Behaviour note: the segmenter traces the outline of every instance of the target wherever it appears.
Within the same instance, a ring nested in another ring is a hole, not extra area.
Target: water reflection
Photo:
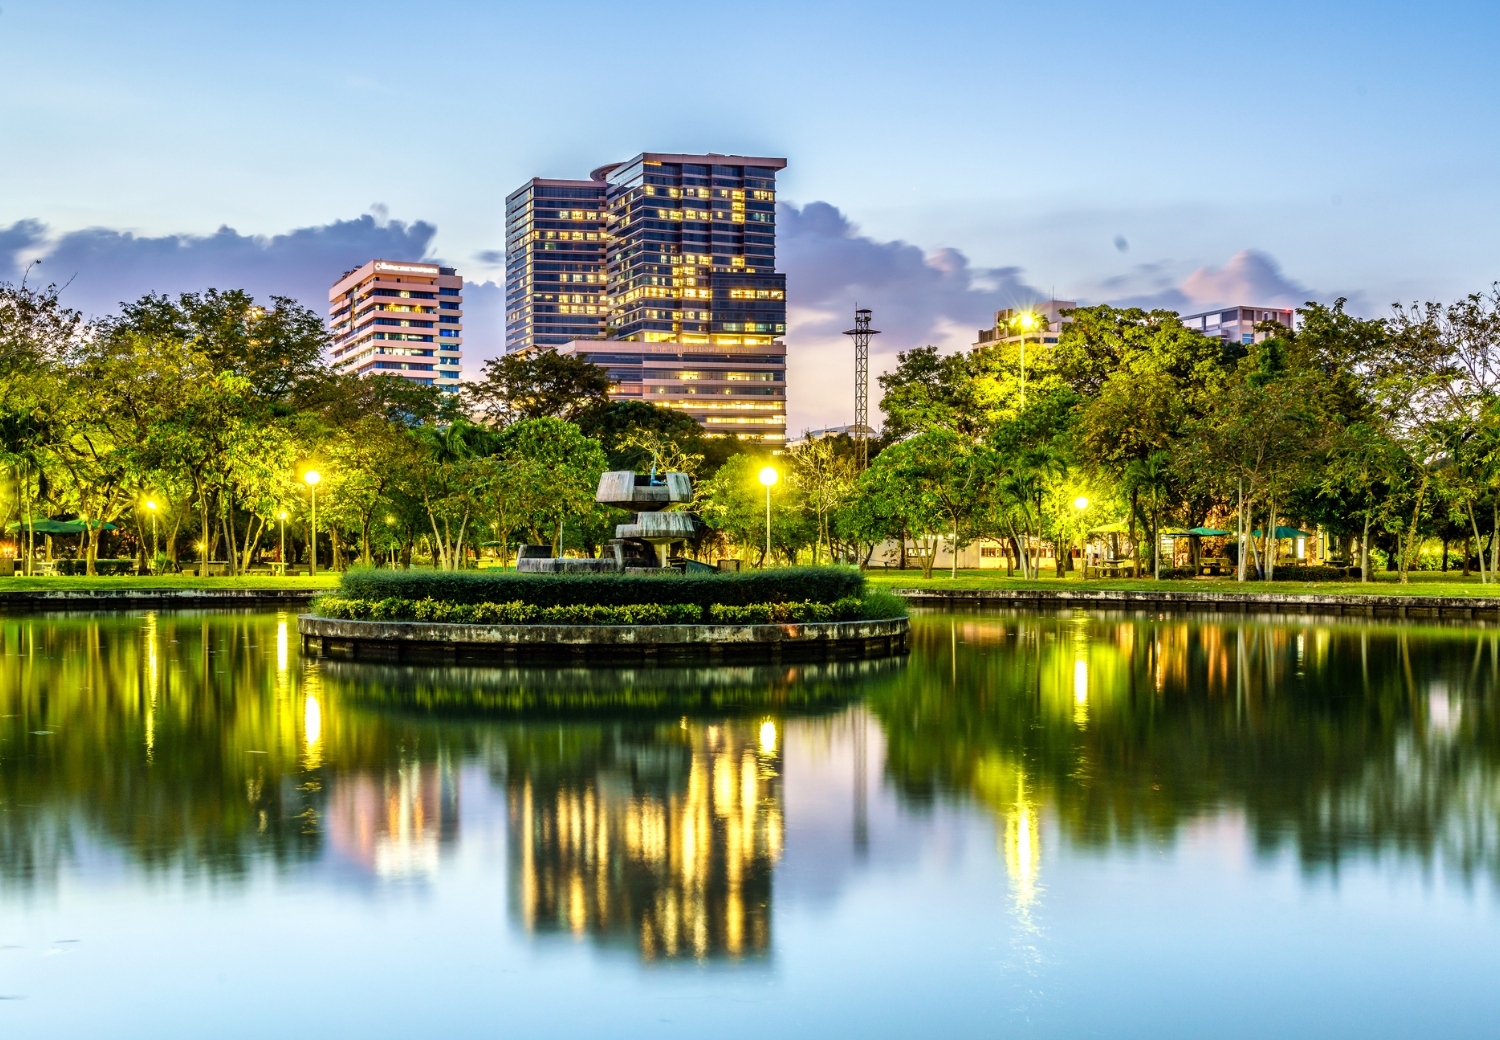
[[[802,890],[836,891],[862,872],[921,852],[922,835],[898,828],[938,807],[987,816],[1020,949],[1033,965],[1051,864],[1079,849],[1098,856],[1167,846],[1204,821],[1238,820],[1260,854],[1294,853],[1306,871],[1331,878],[1354,860],[1383,861],[1500,880],[1500,735],[1494,707],[1500,634],[1490,627],[1174,618],[1079,613],[919,618],[909,661],[833,662],[760,668],[416,668],[300,658],[293,619],[284,615],[106,615],[0,619],[0,875],[7,895],[57,887],[68,871],[145,872],[237,885],[257,875],[358,877],[372,891],[391,881],[439,887],[461,848],[504,847],[490,868],[521,934],[582,940],[644,959],[753,960],[775,954],[775,901]]]
[[[528,930],[564,931],[632,944],[646,958],[763,955],[770,946],[771,879],[783,842],[776,721],[731,720],[705,725],[683,719],[679,724],[643,727],[531,729],[506,736],[506,777],[510,821],[511,895],[517,915]]]
[[[1042,833],[1050,824],[1074,847],[1104,849],[1171,840],[1194,820],[1229,809],[1241,814],[1260,854],[1292,848],[1306,870],[1335,872],[1351,858],[1389,854],[1500,880],[1500,734],[1494,702],[1500,663],[1500,634],[1493,628],[1306,621],[1227,623],[1191,618],[1158,619],[1081,613],[931,618],[916,628],[911,666],[903,678],[869,701],[888,739],[887,775],[907,800],[921,805],[950,795],[973,799],[993,813],[1018,910],[1034,902]]]

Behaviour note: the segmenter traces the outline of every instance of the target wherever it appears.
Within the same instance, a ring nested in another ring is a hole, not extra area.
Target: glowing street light
[[[305,482],[309,485],[311,493],[311,538],[310,561],[310,576],[316,576],[317,570],[317,543],[316,508],[316,487],[322,478],[318,470],[310,469],[304,475]]]
[[[1013,319],[1014,323],[1022,329],[1020,352],[1020,388],[1021,408],[1025,408],[1025,389],[1026,385],[1025,372],[1025,356],[1026,334],[1036,327],[1037,319],[1032,312],[1028,311],[1020,314]]]
[[[153,539],[152,572],[155,573],[158,566],[157,558],[159,551],[157,521],[157,516],[158,504],[153,500],[147,500],[146,505],[151,516],[153,529]]]
[[[1089,507],[1090,503],[1089,499],[1085,496],[1080,495],[1080,496],[1074,499],[1073,504],[1075,508],[1081,511],[1085,510]]]
[[[776,469],[771,466],[766,466],[759,473],[759,480],[766,490],[766,547],[765,562],[769,563],[771,552],[771,501],[770,497],[771,487],[777,483],[779,475]]]

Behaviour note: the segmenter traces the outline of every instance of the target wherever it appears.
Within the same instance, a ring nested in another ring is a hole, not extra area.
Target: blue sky
[[[1105,3],[794,4],[118,3],[0,0],[0,280],[38,256],[79,307],[97,312],[141,291],[231,284],[295,294],[317,307],[326,267],[395,247],[454,262],[477,284],[499,275],[478,257],[503,245],[503,196],[530,175],[572,176],[646,149],[783,155],[782,265],[790,275],[793,427],[846,420],[847,344],[836,335],[855,299],[876,309],[882,365],[904,346],[967,343],[989,309],[1051,293],[1091,302],[1136,300],[1186,308],[1347,296],[1367,314],[1399,298],[1452,298],[1496,279],[1497,89],[1496,5]],[[477,355],[497,348],[499,289],[475,290],[469,344]]]

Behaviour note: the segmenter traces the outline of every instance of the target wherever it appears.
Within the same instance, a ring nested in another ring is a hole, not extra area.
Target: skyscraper
[[[342,275],[329,291],[329,322],[332,335],[333,368],[343,374],[393,375],[449,389],[458,387],[462,354],[462,278],[455,269],[431,264],[381,260],[373,260]]]
[[[553,347],[605,365],[616,382],[612,395],[684,410],[712,433],[741,435],[772,442],[785,441],[785,276],[775,271],[775,176],[786,160],[737,156],[647,153],[595,170],[588,181],[533,180],[507,198],[507,350]]]

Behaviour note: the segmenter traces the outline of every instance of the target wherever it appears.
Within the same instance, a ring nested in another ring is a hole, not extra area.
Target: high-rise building
[[[333,368],[343,374],[400,376],[421,383],[450,389],[458,387],[462,354],[462,278],[455,269],[426,263],[374,260],[344,273],[329,291],[329,321],[332,334]]]
[[[644,153],[631,160],[595,169],[589,181],[532,180],[507,198],[507,350],[553,348],[605,365],[616,382],[612,395],[679,409],[697,419],[710,433],[739,435],[776,443],[785,441],[786,404],[785,355],[786,278],[775,270],[775,175],[786,166],[784,158]]]
[[[1225,342],[1240,345],[1250,345],[1264,340],[1268,334],[1256,331],[1255,326],[1262,321],[1275,321],[1289,329],[1294,327],[1294,311],[1290,309],[1259,306],[1238,306],[1207,312],[1203,312],[1182,316],[1181,320],[1184,325],[1205,335],[1221,339]]]
[[[574,339],[597,338],[604,332],[608,310],[606,283],[605,183],[597,180],[576,181],[535,178],[506,198],[506,351],[539,347],[559,348]]]

